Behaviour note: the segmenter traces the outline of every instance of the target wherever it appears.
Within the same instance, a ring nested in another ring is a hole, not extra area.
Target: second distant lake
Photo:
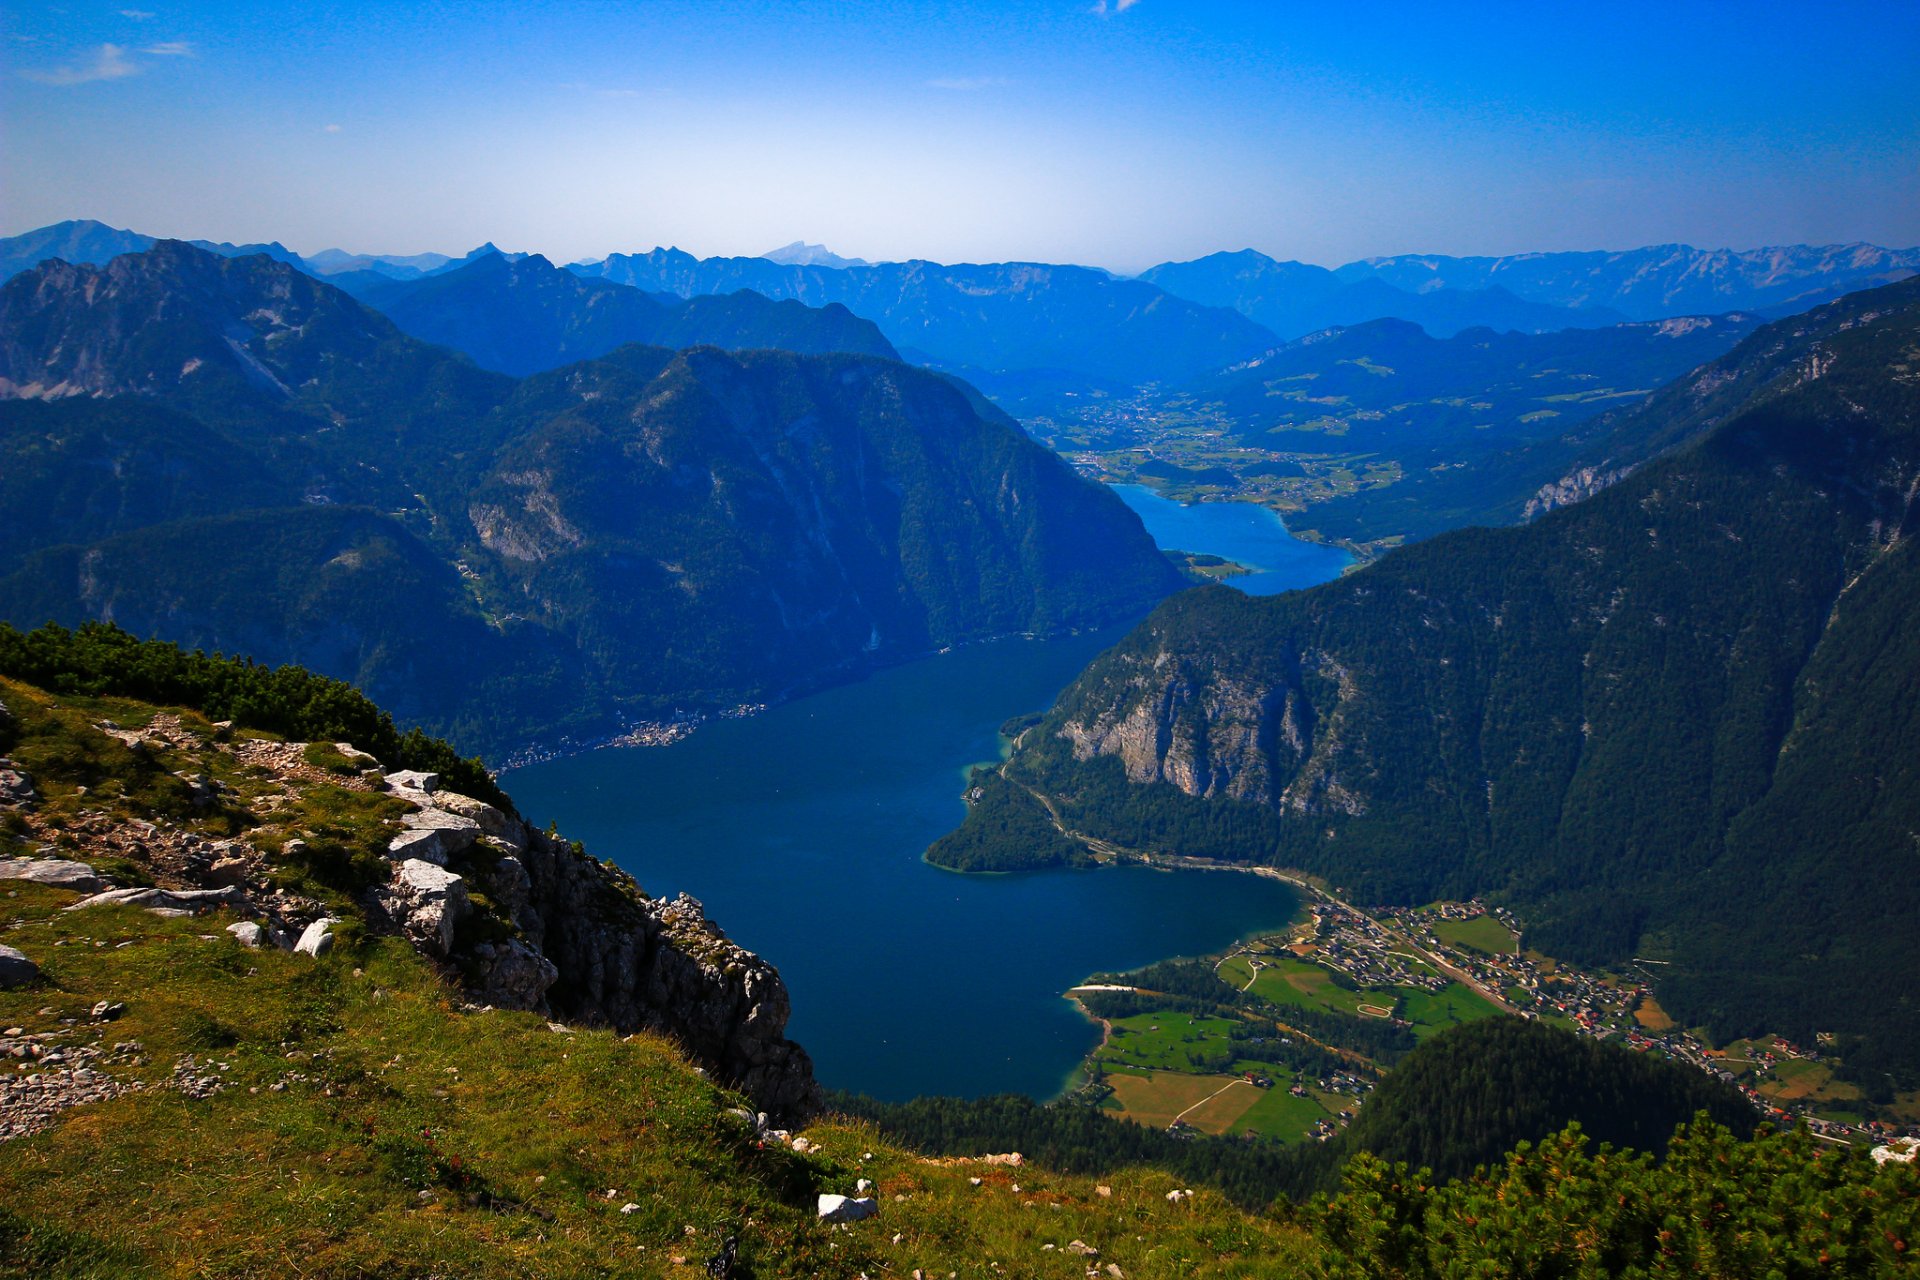
[[[1344,549],[1306,541],[1294,536],[1277,512],[1254,503],[1229,501],[1181,504],[1141,485],[1113,485],[1114,491],[1138,514],[1155,542],[1163,549],[1217,555],[1253,571],[1223,581],[1251,595],[1266,595],[1304,588],[1338,576],[1353,560]]]

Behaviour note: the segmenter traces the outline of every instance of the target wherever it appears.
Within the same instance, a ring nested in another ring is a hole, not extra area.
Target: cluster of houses
[[[1447,985],[1447,980],[1424,966],[1416,967],[1412,958],[1392,949],[1399,941],[1372,917],[1331,903],[1317,902],[1311,908],[1317,935],[1310,959],[1349,978],[1358,987],[1402,987],[1438,992]]]
[[[1883,1121],[1853,1124],[1816,1115],[1812,1103],[1767,1096],[1756,1085],[1785,1060],[1821,1061],[1819,1051],[1777,1038],[1752,1046],[1744,1072],[1730,1071],[1728,1058],[1682,1028],[1651,1029],[1640,1024],[1634,1015],[1651,993],[1647,985],[1626,981],[1610,981],[1558,964],[1543,966],[1519,952],[1492,956],[1449,945],[1431,931],[1431,921],[1493,916],[1518,937],[1522,932],[1518,921],[1507,910],[1472,901],[1414,909],[1379,908],[1378,915],[1398,922],[1436,954],[1492,990],[1512,992],[1517,987],[1526,997],[1516,1003],[1520,1016],[1534,1018],[1556,1014],[1570,1021],[1578,1032],[1599,1039],[1615,1039],[1634,1051],[1661,1053],[1734,1085],[1760,1112],[1777,1121],[1805,1122],[1813,1133],[1837,1140],[1890,1137],[1911,1131]],[[1356,930],[1355,936],[1392,938],[1376,925],[1376,934]]]

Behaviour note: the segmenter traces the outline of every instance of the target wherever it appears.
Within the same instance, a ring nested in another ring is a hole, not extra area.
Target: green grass
[[[1237,1023],[1221,1017],[1202,1017],[1171,1011],[1158,1011],[1114,1020],[1109,1041],[1098,1052],[1098,1057],[1107,1064],[1189,1072],[1217,1071],[1232,1059],[1230,1031]]]
[[[1274,1088],[1263,1091],[1263,1095],[1237,1122],[1234,1132],[1250,1129],[1262,1135],[1289,1142],[1303,1141],[1312,1125],[1328,1116],[1328,1111],[1311,1096],[1302,1098],[1292,1096],[1287,1089],[1293,1081],[1292,1073],[1276,1072],[1269,1068],[1267,1073],[1275,1082]]]
[[[1224,960],[1217,969],[1218,976],[1225,982],[1237,990],[1245,990],[1254,971],[1248,958],[1243,955],[1235,955]]]
[[[1448,1027],[1486,1017],[1497,1016],[1499,1012],[1493,1005],[1461,983],[1453,982],[1439,992],[1409,991],[1404,994],[1399,1015],[1413,1023],[1415,1035],[1422,1039]]]
[[[1269,960],[1262,968],[1251,989],[1251,993],[1283,1007],[1289,1005],[1356,1015],[1361,1003],[1392,1003],[1392,993],[1356,993],[1335,985],[1332,972],[1324,967],[1289,956]]]
[[[1433,922],[1432,933],[1448,944],[1489,955],[1506,955],[1512,952],[1516,941],[1515,936],[1502,922],[1490,915],[1481,915],[1465,920],[1440,920]]]
[[[340,946],[323,960],[242,949],[219,932],[220,919],[163,920],[128,908],[62,913],[73,894],[26,884],[1,901],[7,938],[44,965],[42,986],[0,993],[0,1023],[43,1033],[70,1025],[103,1046],[139,1042],[105,1069],[150,1082],[147,1091],[68,1112],[54,1129],[7,1143],[0,1165],[0,1273],[48,1277],[257,1275],[694,1276],[725,1234],[736,1233],[754,1274],[834,1277],[991,1272],[1079,1280],[1085,1264],[1057,1248],[1075,1237],[1093,1242],[1129,1276],[1227,1275],[1283,1278],[1315,1273],[1315,1247],[1297,1228],[1241,1213],[1204,1191],[1190,1208],[1165,1202],[1172,1179],[1146,1170],[1102,1176],[1113,1196],[1033,1167],[973,1171],[921,1161],[856,1124],[816,1124],[817,1155],[761,1145],[726,1111],[740,1100],[696,1075],[665,1040],[592,1030],[555,1034],[537,1014],[461,1011],[454,992],[404,944],[342,927]],[[883,1207],[880,1222],[842,1231],[816,1223],[812,1197],[875,1179]],[[184,1053],[228,1083],[217,1095],[195,1101],[161,1084]],[[123,1018],[97,1026],[85,1014],[101,998],[127,1002]]]

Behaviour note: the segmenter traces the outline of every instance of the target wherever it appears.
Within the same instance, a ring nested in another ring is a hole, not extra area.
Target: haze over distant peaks
[[[810,244],[797,240],[782,247],[759,255],[763,259],[782,265],[814,266],[832,268],[842,268],[873,265],[864,259],[843,257],[834,253],[822,244]]]

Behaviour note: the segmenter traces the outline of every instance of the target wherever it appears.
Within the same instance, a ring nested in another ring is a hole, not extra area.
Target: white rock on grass
[[[92,895],[68,906],[65,910],[76,911],[97,906],[118,904],[136,906],[162,916],[179,916],[195,914],[215,907],[228,906],[244,909],[248,906],[241,886],[233,885],[215,889],[175,890],[155,888],[127,888],[110,890]]]
[[[23,986],[35,980],[39,975],[38,966],[23,953],[14,947],[0,944],[0,988],[9,988]]]
[[[295,953],[308,955],[318,958],[331,950],[334,944],[334,936],[329,929],[335,920],[323,917],[307,926],[294,947]]]
[[[0,879],[15,879],[74,891],[85,894],[95,894],[107,888],[109,883],[103,879],[87,864],[75,861],[59,859],[0,859]]]
[[[832,1194],[823,1194],[818,1197],[817,1215],[820,1220],[835,1223],[860,1221],[878,1215],[878,1205],[873,1197],[854,1198]]]
[[[251,948],[261,948],[268,939],[267,931],[259,924],[249,921],[242,921],[228,926],[226,931],[232,935],[244,946]]]

